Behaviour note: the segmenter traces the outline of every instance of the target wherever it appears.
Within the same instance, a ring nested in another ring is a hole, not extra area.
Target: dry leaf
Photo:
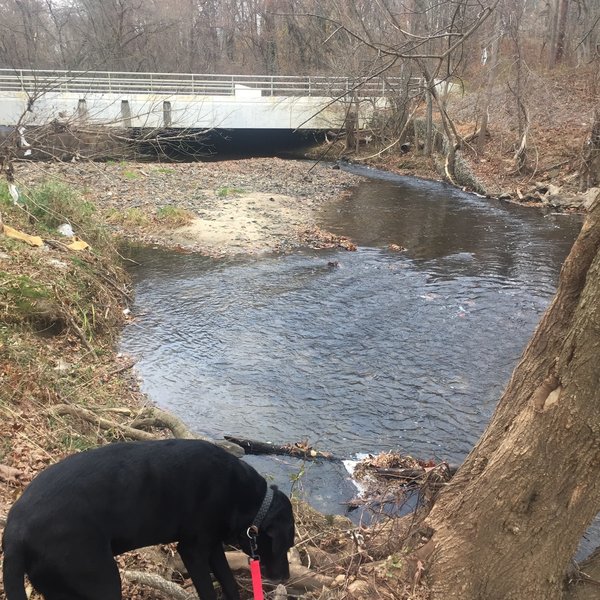
[[[32,246],[43,246],[44,243],[41,237],[37,236],[32,236],[17,230],[7,225],[3,225],[3,230],[5,235],[12,238],[21,240]]]
[[[86,242],[80,239],[76,236],[73,237],[73,242],[67,245],[67,248],[78,251],[84,250],[88,248],[89,246]]]

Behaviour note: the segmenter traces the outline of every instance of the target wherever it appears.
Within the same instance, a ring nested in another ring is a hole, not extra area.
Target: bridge
[[[246,129],[325,130],[343,127],[351,104],[358,113],[358,127],[363,127],[377,111],[386,108],[390,95],[397,95],[407,82],[399,78],[363,78],[308,76],[273,76],[148,73],[95,71],[57,71],[0,69],[0,126],[39,126],[52,122],[146,129]]]

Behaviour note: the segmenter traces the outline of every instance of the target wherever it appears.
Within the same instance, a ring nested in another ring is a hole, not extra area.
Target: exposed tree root
[[[165,411],[152,407],[146,408],[128,425],[102,417],[92,410],[69,404],[58,404],[46,410],[46,414],[57,416],[69,415],[95,425],[102,429],[118,431],[124,438],[132,440],[143,441],[161,439],[165,437],[145,430],[152,427],[170,430],[176,439],[202,439],[216,444],[238,457],[244,455],[244,450],[240,446],[226,440],[214,440],[192,433],[183,422],[175,416]]]
[[[164,593],[174,600],[198,600],[197,594],[193,591],[186,591],[179,585],[170,581],[159,575],[140,571],[133,571],[127,570],[122,572],[122,579],[129,582],[146,586]]]
[[[148,432],[133,428],[102,417],[96,414],[91,410],[78,406],[66,404],[58,404],[46,410],[45,413],[50,415],[59,416],[70,415],[88,422],[106,430],[115,430],[120,432],[125,437],[132,440],[156,440],[157,436]]]
[[[300,564],[290,562],[290,578],[286,586],[291,590],[302,592],[313,590],[319,590],[323,587],[331,587],[334,578],[320,574]],[[248,560],[247,555],[240,551],[225,552],[227,560],[232,571],[249,571]]]
[[[172,414],[157,408],[151,407],[142,410],[137,417],[131,424],[133,428],[145,430],[153,428],[165,428],[170,430],[176,439],[197,439],[201,437],[191,432],[182,420]]]

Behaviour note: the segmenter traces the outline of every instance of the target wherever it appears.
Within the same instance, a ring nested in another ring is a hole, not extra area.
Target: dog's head
[[[295,526],[291,503],[287,496],[273,485],[273,498],[270,506],[259,528],[257,539],[258,553],[260,557],[261,569],[265,577],[275,583],[289,579],[289,566],[287,554],[289,549],[294,545]],[[250,548],[249,539],[242,541],[243,550],[250,555]]]

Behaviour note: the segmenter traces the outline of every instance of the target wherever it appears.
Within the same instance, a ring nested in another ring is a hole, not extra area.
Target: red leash
[[[249,559],[249,563],[251,576],[254,600],[264,600],[261,574],[260,567],[260,558],[257,552],[257,536],[258,530],[254,525],[247,529],[247,533],[250,543],[251,555]]]
[[[263,590],[262,583],[260,567],[260,560],[257,558],[250,558],[249,562],[252,582],[253,595],[255,600],[264,600]]]

